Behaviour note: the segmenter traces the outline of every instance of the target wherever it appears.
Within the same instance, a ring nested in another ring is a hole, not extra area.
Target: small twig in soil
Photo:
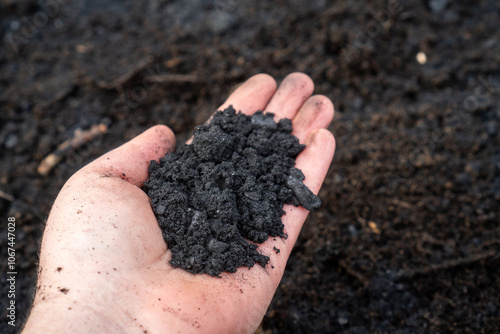
[[[0,191],[0,198],[2,198],[10,202],[12,202],[16,199],[13,196],[1,190]]]
[[[160,75],[155,75],[147,77],[158,83],[173,83],[196,82],[200,82],[201,80],[197,75],[191,74],[164,74]]]
[[[43,159],[37,169],[38,173],[43,176],[46,176],[64,157],[70,149],[77,149],[83,145],[91,141],[98,136],[106,133],[108,129],[107,125],[103,124],[94,124],[90,129],[83,131],[80,129],[75,130],[73,137],[65,141],[58,146],[56,150]]]
[[[495,251],[488,251],[481,253],[472,255],[466,258],[461,258],[445,261],[440,264],[432,264],[426,267],[420,268],[413,270],[408,271],[404,270],[398,273],[398,278],[404,278],[409,279],[414,277],[423,275],[424,276],[436,272],[436,271],[450,269],[456,267],[469,265],[491,257],[498,258],[500,255]]]
[[[366,219],[362,218],[359,213],[359,211],[355,208],[353,208],[353,211],[355,215],[357,221],[364,227],[368,226],[367,225],[367,223]]]
[[[396,199],[392,199],[391,202],[393,204],[410,209],[413,209],[414,206],[411,204],[407,202],[400,200]]]
[[[367,286],[369,282],[370,281],[361,274],[350,267],[344,260],[340,260],[339,262],[339,266],[343,268],[346,272],[348,274],[358,280],[363,286]]]
[[[375,222],[370,220],[371,221],[368,221],[362,217],[360,215],[357,209],[353,207],[353,211],[355,215],[357,220],[364,228],[368,225],[372,232],[376,234],[381,234],[381,230],[380,230]]]
[[[136,74],[150,64],[154,60],[152,56],[150,56],[138,62],[137,65],[127,72],[121,76],[111,82],[101,81],[96,82],[96,83],[100,88],[107,89],[114,89],[124,84]]]

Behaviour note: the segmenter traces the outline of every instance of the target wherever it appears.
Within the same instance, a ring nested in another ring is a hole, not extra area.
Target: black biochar
[[[303,184],[304,174],[294,166],[296,157],[305,148],[292,133],[292,122],[288,119],[282,119],[276,124],[271,113],[257,112],[251,116],[238,112],[231,107],[225,110],[216,112],[210,123],[196,128],[191,145],[185,145],[173,153],[169,153],[158,162],[152,160],[149,169],[150,177],[143,187],[150,199],[165,240],[172,253],[171,265],[196,274],[203,273],[218,277],[223,272],[234,272],[241,266],[252,267],[256,262],[265,267],[270,258],[257,252],[257,244],[263,243],[269,237],[284,237],[284,226],[281,219],[284,204],[301,205],[309,210],[317,209],[322,202]]]

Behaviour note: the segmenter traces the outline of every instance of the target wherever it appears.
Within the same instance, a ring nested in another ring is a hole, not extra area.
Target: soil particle
[[[265,267],[270,257],[258,253],[256,243],[263,243],[269,236],[285,237],[281,217],[284,213],[283,204],[303,205],[308,210],[318,208],[322,202],[302,182],[305,178],[303,173],[295,167],[295,157],[305,148],[292,134],[292,125],[290,119],[283,119],[276,123],[272,113],[255,112],[251,117],[229,108],[223,111],[218,111],[209,124],[200,126],[195,130],[192,144],[184,146],[177,153],[168,153],[159,163],[152,161],[149,169],[150,177],[143,187],[150,198],[165,240],[172,252],[171,264],[175,267],[182,268],[192,273],[204,273],[217,277],[223,272],[234,272],[241,266],[252,267],[256,262]]]

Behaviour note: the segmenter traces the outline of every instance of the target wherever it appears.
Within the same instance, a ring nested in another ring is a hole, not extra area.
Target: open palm
[[[282,217],[288,239],[271,238],[258,247],[261,253],[270,257],[270,263],[264,268],[258,265],[249,269],[244,267],[232,274],[224,273],[218,278],[205,275],[194,275],[169,265],[171,253],[164,241],[148,197],[141,189],[148,176],[149,160],[157,160],[175,147],[175,136],[166,126],[155,126],[129,142],[94,161],[71,177],[60,192],[49,215],[42,242],[38,283],[33,309],[25,327],[25,333],[32,332],[183,333],[195,332],[212,333],[247,333],[255,331],[264,316],[283,274],[287,260],[307,215],[308,211],[301,207],[285,206],[286,214]],[[305,183],[313,192],[318,193],[333,156],[335,143],[332,134],[326,130],[333,117],[333,105],[325,96],[311,96],[314,84],[305,74],[295,73],[286,77],[277,90],[275,80],[264,74],[257,75],[244,82],[220,108],[233,107],[249,115],[259,109],[275,113],[276,120],[286,117],[293,120],[294,135],[307,147],[297,158],[296,163],[306,176]],[[273,251],[273,247],[280,249],[279,255]]]

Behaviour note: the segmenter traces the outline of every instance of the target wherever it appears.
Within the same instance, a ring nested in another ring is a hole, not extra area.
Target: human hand
[[[166,245],[147,196],[141,189],[148,176],[148,165],[151,160],[156,160],[175,148],[175,136],[166,126],[155,126],[122,146],[104,155],[83,168],[70,178],[60,192],[49,215],[42,241],[37,289],[32,310],[23,332],[57,332],[80,333],[98,332],[113,333],[163,333],[167,332],[240,333],[254,332],[264,316],[283,274],[287,260],[308,213],[303,207],[285,206],[286,215],[282,217],[288,239],[270,238],[258,247],[259,252],[270,257],[270,263],[264,268],[258,265],[251,268],[241,267],[235,274],[223,273],[220,278],[203,275],[194,275],[169,265],[171,254]],[[319,191],[333,156],[335,145],[333,135],[326,130],[333,117],[333,105],[325,96],[311,96],[314,84],[305,74],[295,73],[286,77],[277,90],[274,78],[261,74],[254,76],[241,85],[219,109],[225,109],[230,105],[248,115],[259,109],[276,113],[275,120],[286,117],[293,120],[293,133],[307,148],[296,158],[296,167],[302,170],[306,178],[304,182],[315,194]],[[273,246],[281,250],[278,255],[273,250]]]

